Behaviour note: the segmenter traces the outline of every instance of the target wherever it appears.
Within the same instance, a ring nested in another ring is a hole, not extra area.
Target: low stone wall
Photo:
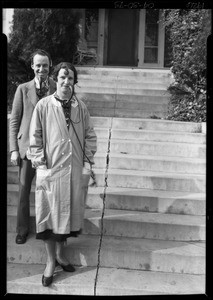
[[[206,134],[206,122],[202,122],[201,127],[202,125],[202,131],[201,132],[205,134]]]

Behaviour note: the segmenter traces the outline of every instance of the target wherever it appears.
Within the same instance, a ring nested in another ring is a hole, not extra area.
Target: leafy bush
[[[8,108],[10,109],[12,104],[14,93],[19,84],[32,79],[34,76],[33,70],[31,69],[30,56],[32,52],[39,48],[45,50],[50,53],[53,63],[56,64],[62,61],[67,61],[72,62],[73,55],[76,51],[79,38],[79,21],[81,16],[79,11],[74,9],[61,9],[39,8],[20,8],[18,9],[14,9],[12,31],[9,37],[8,50]]]
[[[166,9],[164,12],[164,20],[169,32],[172,45],[172,66],[171,70],[174,77],[174,82],[168,89],[171,94],[171,98],[169,108],[167,119],[183,121],[193,121],[197,122],[206,121],[206,62],[207,38],[210,33],[211,25],[211,11],[202,9],[198,10]]]
[[[172,120],[182,121],[201,122],[205,122],[206,120],[206,96],[202,94],[195,98],[192,93],[188,93],[188,94],[178,91],[176,87],[174,91],[172,91],[172,87],[171,86],[170,91],[172,94],[169,105],[168,114],[168,115],[167,119]]]

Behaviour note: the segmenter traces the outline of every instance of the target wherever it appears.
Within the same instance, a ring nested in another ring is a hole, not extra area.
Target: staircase
[[[84,224],[83,234],[78,238],[69,238],[66,248],[66,256],[77,269],[74,273],[63,272],[60,268],[56,270],[53,284],[47,288],[43,287],[41,283],[41,277],[45,267],[46,256],[43,242],[35,239],[34,186],[31,192],[31,234],[25,245],[15,245],[16,207],[18,188],[17,168],[10,166],[8,161],[8,207],[7,228],[8,232],[7,251],[7,293],[38,294],[105,295],[200,294],[205,292],[205,168],[206,136],[202,131],[201,124],[149,119],[97,117],[92,117],[98,139],[98,149],[95,159],[95,171],[98,183],[98,187],[89,188]]]
[[[78,82],[75,88],[78,97],[85,102],[92,116],[118,117],[137,118],[161,118],[166,117],[169,95],[167,88],[172,81],[170,70],[162,69],[149,69],[127,68],[77,67],[78,75]]]

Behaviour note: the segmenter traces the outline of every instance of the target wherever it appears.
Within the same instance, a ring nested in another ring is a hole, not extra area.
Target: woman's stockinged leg
[[[56,242],[56,259],[59,264],[60,264],[64,271],[69,272],[74,272],[75,270],[75,269],[69,262],[66,258],[63,253],[63,242]]]
[[[69,263],[69,262],[64,255],[63,251],[64,249],[64,242],[56,242],[56,260],[57,260],[59,264],[64,265],[68,265]]]
[[[44,241],[47,255],[47,262],[46,267],[44,272],[44,276],[47,277],[49,277],[53,275],[55,268],[56,249],[56,242],[52,240],[46,240]]]

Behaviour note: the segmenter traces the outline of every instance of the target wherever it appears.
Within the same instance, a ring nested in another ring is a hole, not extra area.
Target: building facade
[[[163,23],[162,14],[162,10],[158,9],[82,9],[81,30],[82,37],[86,40],[88,49],[96,52],[98,57],[98,65],[102,66],[143,68],[147,69],[152,68],[170,68],[171,52],[165,27]]]

